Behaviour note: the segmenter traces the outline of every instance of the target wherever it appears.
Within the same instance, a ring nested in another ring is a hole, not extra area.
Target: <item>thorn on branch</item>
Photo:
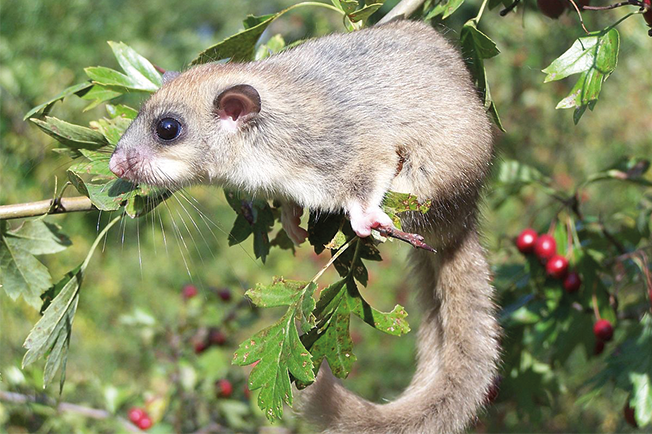
[[[416,234],[404,232],[399,230],[395,228],[390,228],[380,227],[374,229],[381,235],[385,237],[389,237],[397,239],[408,243],[412,245],[413,247],[423,249],[431,252],[436,253],[436,250],[425,243],[423,236]]]
[[[513,3],[512,3],[499,12],[499,15],[502,17],[506,16],[507,14],[517,7],[521,0],[514,0]]]

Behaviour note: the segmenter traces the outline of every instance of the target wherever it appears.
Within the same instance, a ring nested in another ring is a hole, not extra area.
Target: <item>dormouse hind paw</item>
[[[347,209],[351,225],[355,233],[360,237],[368,237],[371,233],[372,229],[385,230],[395,229],[391,219],[380,207],[364,208],[359,203],[354,203]]]

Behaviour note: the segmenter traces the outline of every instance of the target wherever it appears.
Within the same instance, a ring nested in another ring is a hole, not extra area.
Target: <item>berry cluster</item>
[[[563,289],[568,293],[575,293],[580,289],[582,282],[581,278],[577,272],[568,270],[569,263],[565,257],[557,254],[557,248],[555,239],[551,236],[547,234],[538,235],[533,229],[528,228],[522,231],[518,236],[516,240],[516,246],[519,251],[524,254],[534,254],[541,262],[545,266],[546,274],[550,277],[557,280],[562,280]],[[611,340],[613,336],[613,326],[608,320],[600,319],[594,324],[593,331],[596,338],[595,355],[600,354],[604,349],[605,343]]]
[[[151,419],[147,413],[143,408],[137,407],[132,407],[128,412],[128,416],[129,420],[141,430],[147,430],[152,427],[153,423]]]
[[[563,256],[557,254],[557,248],[556,243],[553,237],[547,234],[538,235],[533,229],[528,228],[522,231],[516,239],[516,245],[519,251],[524,254],[529,254],[534,253],[545,266],[547,275],[554,279],[562,281],[562,286],[567,293],[572,293],[576,292],[580,289],[582,281],[578,273],[574,271],[569,272],[568,268],[569,264],[567,259]]]

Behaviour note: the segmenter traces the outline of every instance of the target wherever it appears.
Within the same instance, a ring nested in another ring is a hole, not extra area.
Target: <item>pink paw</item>
[[[300,227],[300,218],[304,210],[295,203],[283,203],[281,207],[281,217],[282,227],[295,245],[299,245],[305,241],[308,236],[308,232],[304,229]]]
[[[360,237],[366,237],[370,235],[372,229],[389,229],[394,228],[391,218],[378,207],[364,209],[358,204],[354,204],[348,211],[351,225],[355,233]]]

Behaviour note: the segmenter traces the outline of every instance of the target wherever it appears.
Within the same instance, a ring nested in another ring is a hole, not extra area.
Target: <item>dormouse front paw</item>
[[[308,232],[304,229],[300,227],[300,218],[304,210],[300,206],[293,202],[283,202],[281,206],[281,222],[284,230],[295,245],[299,245],[305,241],[308,236]]]
[[[364,208],[358,203],[354,203],[347,209],[351,225],[355,233],[360,237],[366,237],[370,235],[372,229],[383,229],[387,230],[395,228],[391,219],[379,206]]]

